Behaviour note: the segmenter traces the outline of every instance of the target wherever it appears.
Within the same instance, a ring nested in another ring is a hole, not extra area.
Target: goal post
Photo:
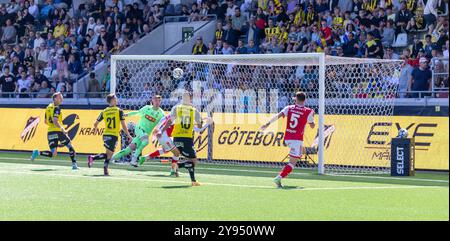
[[[265,133],[257,131],[259,127],[288,104],[292,104],[291,98],[297,90],[307,93],[306,105],[316,110],[316,129],[305,128],[304,159],[298,163],[299,167],[316,169],[318,174],[333,173],[364,173],[387,172],[389,165],[387,159],[375,161],[367,150],[367,133],[362,133],[371,128],[370,124],[376,124],[376,133],[392,133],[393,102],[397,91],[400,62],[388,60],[345,58],[326,56],[322,53],[297,53],[295,54],[239,55],[115,55],[111,56],[111,92],[117,94],[121,108],[128,110],[137,109],[144,105],[153,94],[163,95],[162,108],[166,111],[179,102],[180,94],[186,89],[193,91],[193,104],[205,115],[211,115],[215,123],[206,131],[195,135],[195,143],[200,159],[211,163],[271,166],[285,165],[286,161],[285,157],[289,150],[283,143],[284,128],[286,120],[280,120],[272,125]],[[171,72],[176,68],[181,68],[185,74],[180,78],[175,80]],[[387,150],[390,143],[383,143],[380,150]]]

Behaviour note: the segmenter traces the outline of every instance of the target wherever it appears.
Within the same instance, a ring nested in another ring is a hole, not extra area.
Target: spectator
[[[235,54],[247,54],[247,48],[245,47],[242,39],[239,39],[238,41],[238,45],[235,51]]]
[[[438,1],[440,0],[427,0],[424,10],[423,14],[425,22],[425,23],[428,27],[428,34],[432,34],[433,31],[438,17],[437,9]]]
[[[192,54],[195,55],[203,55],[207,54],[207,47],[203,42],[203,40],[201,36],[197,37],[196,42],[192,48]]]
[[[7,9],[8,14],[14,14],[18,12],[19,10],[20,12],[20,8],[19,4],[16,3],[16,0],[11,0],[11,2],[8,8]]]
[[[12,23],[11,19],[7,19],[6,21],[6,25],[7,26],[3,27],[2,32],[1,42],[2,44],[6,43],[10,44],[15,42],[16,40],[17,33],[16,29],[12,24]]]
[[[433,43],[432,42],[432,36],[429,34],[427,34],[425,38],[425,44],[423,48],[425,52],[427,58],[431,58],[432,56]]]
[[[88,89],[87,91],[89,92],[88,97],[91,98],[99,98],[101,90],[99,81],[96,78],[96,76],[94,72],[91,72],[89,76],[88,85]]]
[[[40,68],[44,68],[47,67],[51,54],[47,47],[46,43],[41,43],[40,48],[40,50],[38,56],[38,65]]]
[[[266,41],[270,41],[274,36],[276,37],[278,36],[280,32],[280,28],[279,27],[274,25],[274,21],[271,19],[269,19],[268,24],[268,25],[265,29],[265,33]]]
[[[37,97],[40,98],[49,98],[50,96],[51,91],[48,85],[48,82],[47,81],[43,81],[41,84],[41,86],[38,92]]]
[[[382,33],[382,45],[386,47],[389,46],[390,46],[394,43],[395,35],[395,31],[393,27],[393,22],[392,20],[388,20],[385,27],[383,28]]]
[[[336,56],[341,57],[345,57],[344,53],[343,48],[342,46],[337,46],[336,49]]]
[[[35,18],[38,18],[39,14],[39,10],[38,6],[35,1],[30,1],[30,6],[28,7],[28,11],[30,15],[31,15]]]
[[[102,91],[108,93],[110,92],[110,72],[111,68],[110,70],[110,65],[108,65],[107,71],[103,78],[102,79]]]
[[[193,3],[191,7],[190,13],[190,17],[191,21],[196,21],[200,20],[200,9],[199,11],[197,3]]]
[[[247,54],[259,54],[260,52],[260,51],[257,45],[256,46],[254,40],[250,40],[247,47]]]
[[[225,29],[223,33],[222,40],[233,46],[237,46],[237,42],[238,36],[236,31],[232,28],[232,24],[231,21],[228,21],[226,25]]]
[[[324,39],[327,45],[331,45],[333,44],[332,35],[332,29],[327,25],[327,21],[323,20],[321,22],[321,27],[320,31],[322,32],[323,36]]]
[[[221,21],[218,21],[216,25],[216,29],[214,35],[214,41],[216,41],[220,39],[221,40],[225,39],[224,38],[223,34],[224,32],[223,28],[222,23]]]
[[[42,82],[48,82],[48,80],[46,76],[42,74],[42,70],[37,67],[35,70],[35,78],[34,78],[36,83],[42,84]]]
[[[208,50],[207,55],[214,55],[216,51],[215,50],[215,46],[214,42],[210,42],[208,45]]]
[[[394,48],[392,47],[387,47],[385,52],[384,53],[383,59],[386,59],[395,60],[399,59],[398,53],[397,55],[394,51]]]
[[[33,50],[29,48],[28,47],[25,51],[24,59],[23,60],[24,66],[28,68],[28,67],[32,67],[34,63],[34,57],[32,51]]]
[[[36,32],[36,38],[34,39],[33,46],[34,51],[36,51],[36,48],[42,47],[41,46],[44,42],[45,44],[45,40],[46,39],[42,38],[40,31]]]
[[[442,30],[439,30],[439,37],[437,41],[436,40],[436,45],[439,49],[443,50],[443,48],[445,45],[445,44],[448,40],[449,39],[447,34],[446,33],[444,29],[440,29]]]
[[[224,55],[233,54],[234,54],[234,52],[233,48],[228,42],[224,41],[223,44],[222,52]]]
[[[14,75],[11,75],[10,70],[11,69],[7,66],[6,65],[3,69],[3,74],[0,78],[0,84],[3,98],[9,98],[15,96],[11,93],[14,92],[15,92],[17,88],[17,81]]]
[[[380,58],[382,57],[381,50],[382,46],[379,45],[375,38],[373,33],[371,32],[370,31],[367,35],[366,50],[365,57],[372,58]]]
[[[446,40],[445,45],[445,51],[444,49],[443,54],[444,58],[447,58],[448,60],[449,56],[449,40]]]
[[[430,91],[432,87],[431,84],[432,73],[428,66],[428,61],[426,58],[422,57],[419,61],[420,66],[415,68],[414,69],[411,74],[408,84],[408,91]],[[410,96],[414,98],[418,98],[420,94],[416,93],[412,93]]]
[[[347,42],[344,43],[342,47],[343,49],[343,53],[345,57],[354,57],[358,54],[359,44],[358,46],[358,41],[354,38],[354,34],[351,32],[348,34],[348,38]]]
[[[53,69],[52,76],[52,81],[55,82],[56,80],[60,82],[66,81],[67,80],[69,76],[68,67],[67,61],[65,59],[63,55],[59,54],[56,59],[54,64],[55,68]]]
[[[36,98],[41,86],[39,83],[35,82],[34,82],[32,87],[31,90],[32,94],[33,92],[32,96],[35,98]]]
[[[31,97],[27,94],[23,94],[31,91],[31,87],[32,83],[30,78],[25,71],[22,71],[17,81],[17,92],[22,93],[18,96],[21,98],[24,98]]]
[[[226,16],[227,18],[231,17],[235,15],[235,9],[239,8],[234,4],[234,0],[227,0],[226,3],[227,3]]]
[[[129,82],[131,76],[127,67],[123,67],[121,71],[121,76],[119,76],[119,84],[117,85],[117,89],[116,91],[120,97],[125,98],[131,98],[132,90],[131,85]]]
[[[237,36],[239,36],[244,33],[246,32],[246,21],[247,21],[244,15],[241,14],[241,10],[238,8],[235,9],[235,14],[231,18],[232,29],[235,31]]]
[[[278,42],[278,38],[274,36],[275,37],[272,37],[271,41],[267,46],[266,50],[270,51],[270,53],[281,53],[282,49],[280,46],[280,44]]]
[[[401,2],[400,9],[397,13],[395,17],[396,29],[396,34],[400,33],[401,32],[405,32],[406,27],[409,20],[413,17],[411,11],[406,8],[406,4],[405,0],[402,0]]]
[[[74,82],[82,72],[83,71],[82,66],[80,61],[76,59],[74,54],[70,54],[69,57],[68,63],[69,77],[70,82]]]
[[[68,34],[68,28],[67,30],[65,23],[64,25],[60,19],[58,19],[55,26],[53,35],[55,38],[59,38],[61,36],[66,37]]]

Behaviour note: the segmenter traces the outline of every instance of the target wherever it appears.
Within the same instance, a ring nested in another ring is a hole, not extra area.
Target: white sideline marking
[[[315,191],[338,190],[342,190],[371,189],[412,189],[435,188],[445,188],[447,187],[435,186],[361,186],[359,187],[328,187],[306,188],[294,188],[289,190],[304,191]],[[37,173],[21,171],[14,171],[0,170],[0,173],[9,174],[23,174],[30,175],[53,176],[75,178],[82,178],[95,179],[100,180],[98,179],[102,177],[90,176],[83,176],[63,174],[53,173]],[[158,182],[181,183],[185,184],[189,182],[183,181],[155,179],[130,178],[124,177],[110,176],[103,179],[104,180],[122,180],[133,181]],[[245,185],[222,183],[213,183],[205,182],[204,185],[221,186],[237,187],[250,188],[275,189],[275,187],[269,186],[249,185]]]
[[[346,177],[372,179],[379,179],[394,180],[415,181],[434,182],[445,183],[449,183],[449,180],[426,179],[414,178],[392,177],[371,176],[351,175],[327,174],[325,175],[329,176],[342,177]],[[196,169],[202,170],[206,170],[229,171],[243,172],[252,173],[262,173],[275,174],[279,172],[274,171],[251,170],[220,168],[216,168],[196,167]],[[37,159],[34,161],[49,161],[54,162],[52,161],[68,163],[68,161],[59,159]],[[22,158],[4,157],[0,157],[0,159],[11,160],[30,160],[27,158]],[[161,166],[157,164],[147,164],[144,166],[152,166],[162,168],[166,168],[166,166]],[[289,175],[313,175],[310,173],[299,173],[294,172]],[[112,165],[118,165],[117,163]],[[34,164],[39,164],[38,162]]]

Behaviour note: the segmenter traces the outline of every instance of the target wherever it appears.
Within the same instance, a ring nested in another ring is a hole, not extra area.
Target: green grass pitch
[[[387,176],[340,176],[318,175],[311,171],[297,170],[288,178],[284,180],[285,189],[275,189],[272,180],[280,169],[199,164],[197,171],[197,178],[203,185],[199,187],[190,187],[189,175],[183,169],[180,178],[168,177],[169,165],[148,161],[144,167],[135,168],[111,164],[110,177],[102,177],[102,162],[97,162],[93,168],[87,168],[85,157],[79,156],[80,171],[71,171],[69,157],[62,155],[53,160],[40,158],[33,163],[29,162],[29,153],[0,153],[0,220],[449,220],[449,173],[418,172],[415,177],[395,178]]]

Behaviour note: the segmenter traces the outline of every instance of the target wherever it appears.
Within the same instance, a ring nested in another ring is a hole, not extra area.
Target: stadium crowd
[[[418,97],[417,93],[406,95],[406,91],[428,91],[432,89],[431,82],[431,68],[440,73],[448,73],[448,61],[439,61],[440,56],[448,58],[448,12],[444,1],[440,0],[288,0],[250,0],[240,1],[228,0],[218,7],[214,0],[192,8],[192,13],[200,11],[204,8],[213,9],[219,20],[214,35],[214,40],[206,46],[202,37],[198,37],[197,41],[192,48],[192,54],[245,54],[276,53],[300,53],[323,52],[327,55],[346,57],[392,59],[404,59],[404,64],[401,72],[400,83],[400,97]],[[448,76],[436,78],[435,87],[449,87]],[[399,35],[406,36],[405,43],[396,42]]]
[[[0,62],[2,70],[0,81],[2,97],[29,97],[30,93],[35,97],[47,97],[57,91],[62,92],[65,97],[73,97],[73,84],[79,77],[90,74],[88,90],[93,98],[99,96],[99,92],[108,92],[107,76],[97,80],[92,72],[108,62],[109,55],[118,53],[151,31],[163,19],[158,4],[152,5],[146,1],[126,0],[62,0],[12,0],[8,3],[0,5]],[[78,2],[77,9],[73,3]]]
[[[405,59],[400,78],[400,91],[415,90],[430,90],[431,69],[448,72],[448,61],[434,61],[440,57],[448,57],[448,13],[445,0],[186,0],[179,2],[171,0],[12,0],[7,4],[0,5],[0,62],[2,69],[0,84],[3,97],[29,97],[29,91],[35,97],[48,97],[52,92],[61,91],[67,98],[72,96],[73,83],[81,76],[90,74],[87,89],[92,97],[98,97],[100,92],[109,92],[109,75],[97,77],[92,71],[108,63],[109,55],[119,53],[156,27],[166,15],[183,16],[191,21],[204,20],[208,14],[216,14],[218,21],[216,31],[212,34],[215,40],[205,44],[200,36],[192,49],[192,54],[235,54],[323,52],[327,55],[366,58]],[[435,87],[448,87],[448,76],[436,79]],[[170,71],[162,71],[162,77],[171,78]],[[405,45],[395,43],[406,35]],[[18,93],[17,95],[5,94],[10,92]],[[158,88],[165,88],[162,83]],[[400,93],[400,97],[408,96]]]

